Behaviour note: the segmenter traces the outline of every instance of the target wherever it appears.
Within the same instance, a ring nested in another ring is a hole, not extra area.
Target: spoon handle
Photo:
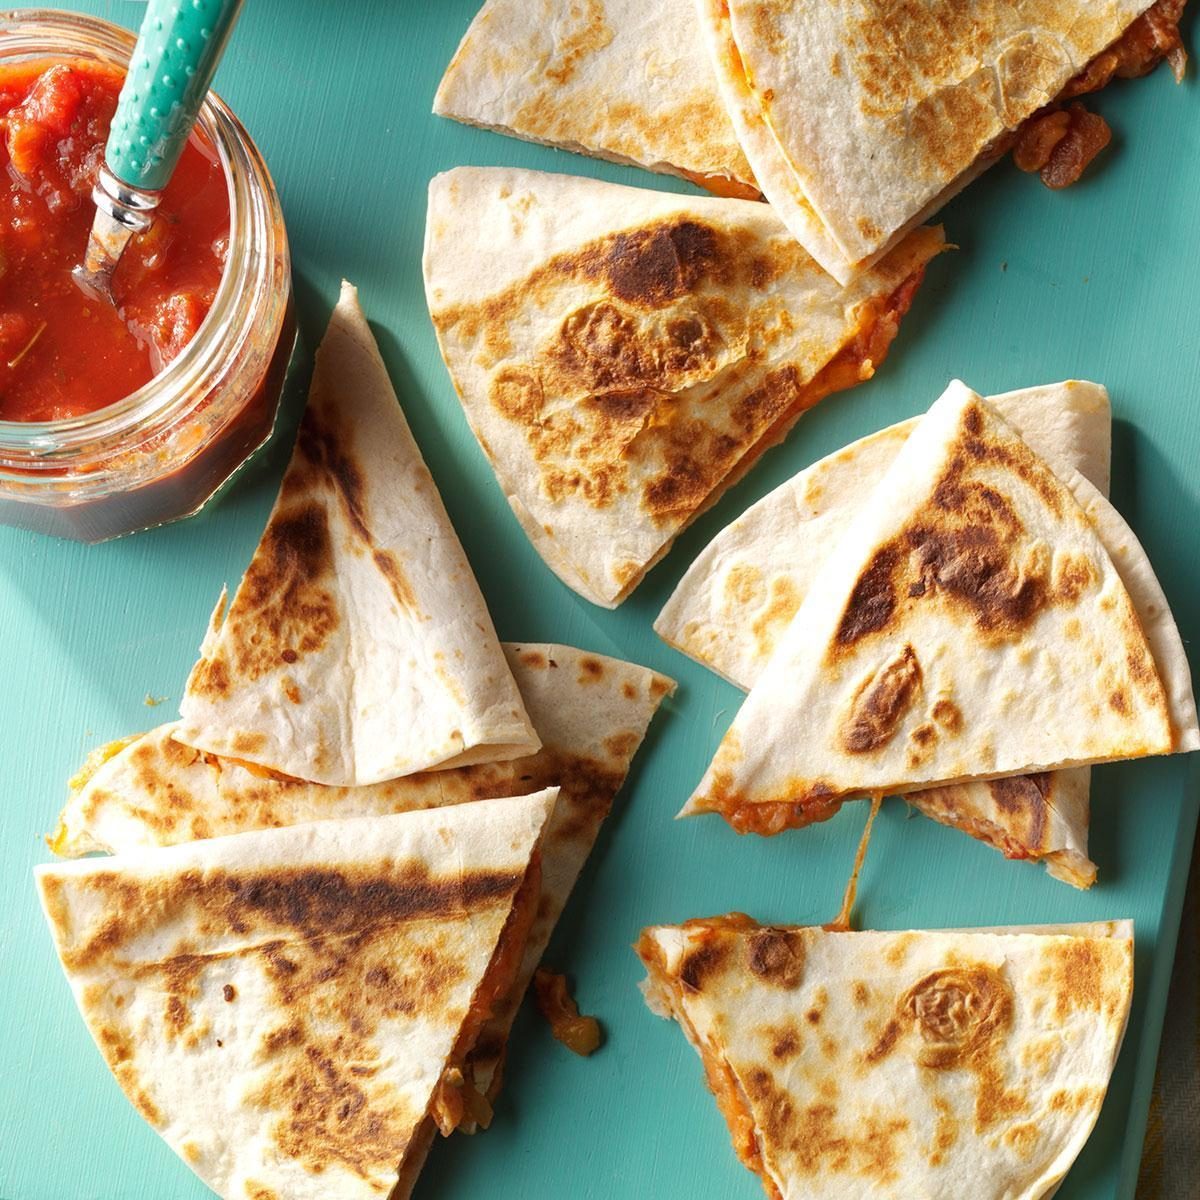
[[[115,177],[131,188],[152,192],[161,190],[169,180],[187,140],[244,0],[149,0],[106,146],[106,165]]]

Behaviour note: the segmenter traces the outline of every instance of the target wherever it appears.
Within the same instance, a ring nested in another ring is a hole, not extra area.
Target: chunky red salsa
[[[42,421],[86,414],[115,402],[149,381],[188,344],[210,309],[224,268],[230,224],[226,177],[218,157],[208,141],[193,135],[163,196],[150,230],[130,241],[113,280],[117,308],[87,297],[72,280],[71,269],[82,260],[94,212],[90,198],[123,79],[121,71],[93,61],[39,61],[0,66],[0,420]]]

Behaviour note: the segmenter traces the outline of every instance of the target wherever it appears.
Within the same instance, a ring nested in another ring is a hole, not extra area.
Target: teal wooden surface
[[[643,1008],[631,944],[643,924],[739,908],[771,921],[823,921],[835,910],[866,812],[852,804],[828,824],[768,841],[736,838],[717,818],[672,821],[735,710],[739,694],[659,643],[649,624],[693,554],[728,520],[796,470],[853,438],[927,407],[953,375],[986,392],[1078,375],[1107,383],[1115,405],[1113,498],[1147,545],[1190,648],[1200,634],[1200,471],[1195,409],[1200,385],[1200,94],[1193,79],[1176,88],[1168,71],[1111,89],[1098,102],[1116,129],[1115,146],[1085,184],[1056,196],[1005,164],[945,210],[947,233],[962,249],[937,261],[888,362],[871,384],[826,402],[685,538],[619,612],[596,610],[558,584],[520,534],[462,417],[428,327],[419,272],[426,182],[433,172],[459,163],[520,164],[678,190],[686,186],[457,126],[428,115],[436,83],[473,11],[476,0],[252,0],[236,31],[216,84],[259,141],[282,192],[294,251],[303,342],[280,437],[211,510],[191,522],[91,549],[0,530],[0,754],[7,793],[0,807],[0,1190],[2,1200],[194,1200],[208,1193],[123,1100],[79,1019],[52,952],[30,881],[73,770],[90,745],[170,718],[219,587],[237,580],[256,543],[283,467],[313,348],[343,275],[357,283],[409,417],[487,596],[502,637],[566,641],[649,664],[680,679],[680,691],[659,718],[548,955],[577,977],[581,1005],[604,1020],[610,1041],[592,1061],[577,1060],[554,1042],[535,1016],[523,1014],[513,1041],[507,1089],[491,1132],[437,1145],[417,1192],[420,1197],[755,1198],[760,1186],[733,1158],[725,1129],[681,1033]],[[1180,758],[1106,767],[1095,771],[1092,844],[1101,882],[1084,895],[889,802],[878,824],[859,893],[859,922],[881,928],[1078,920],[1132,915],[1137,929],[1136,995],[1129,1033],[1099,1126],[1061,1193],[1062,1200],[1109,1200],[1132,1195],[1196,810],[1197,768]],[[76,5],[135,27],[142,7],[112,0]]]

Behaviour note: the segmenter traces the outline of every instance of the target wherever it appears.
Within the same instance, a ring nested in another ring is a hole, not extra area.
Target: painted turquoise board
[[[1114,499],[1146,543],[1188,642],[1200,635],[1200,92],[1167,72],[1114,88],[1098,101],[1116,130],[1115,146],[1085,184],[1056,196],[1005,164],[945,210],[947,233],[962,249],[934,264],[891,358],[873,382],[808,414],[783,447],[686,535],[628,604],[601,612],[560,586],[521,535],[469,433],[436,351],[423,303],[419,263],[426,179],[455,163],[519,164],[683,191],[685,186],[433,119],[428,107],[475,0],[253,0],[236,32],[217,85],[255,134],[279,182],[295,251],[303,345],[283,435],[293,427],[309,355],[344,274],[359,288],[419,440],[505,638],[560,640],[653,665],[679,679],[556,936],[549,959],[577,976],[581,1004],[604,1018],[609,1044],[591,1061],[576,1060],[527,1012],[517,1025],[507,1087],[494,1128],[484,1136],[438,1145],[418,1189],[419,1197],[755,1198],[759,1184],[733,1160],[724,1126],[677,1028],[648,1014],[636,989],[640,969],[629,948],[642,924],[740,908],[772,921],[826,920],[836,906],[864,816],[854,804],[828,824],[769,841],[736,838],[718,819],[672,820],[738,704],[738,693],[658,643],[649,625],[690,558],[727,521],[796,470],[843,443],[928,406],[952,375],[988,392],[1075,375],[1103,381],[1113,391]],[[190,1200],[208,1194],[123,1100],[78,1018],[50,947],[29,879],[64,794],[64,781],[93,743],[157,723],[173,711],[212,602],[252,554],[286,457],[286,435],[196,521],[91,549],[0,530],[0,1198],[4,1200]],[[1135,918],[1138,952],[1134,1016],[1100,1125],[1060,1194],[1063,1200],[1131,1197],[1197,804],[1197,771],[1185,759],[1124,764],[1096,770],[1092,844],[1101,882],[1087,895],[889,802],[862,877],[859,916],[864,926],[897,927]],[[135,26],[141,8],[125,1],[77,6]]]

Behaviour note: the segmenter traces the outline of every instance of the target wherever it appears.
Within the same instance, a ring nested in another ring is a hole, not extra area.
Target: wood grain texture
[[[741,908],[767,921],[825,921],[836,908],[866,810],[852,804],[830,823],[769,841],[736,838],[717,818],[673,822],[739,703],[739,694],[659,643],[649,625],[691,558],[721,526],[798,469],[858,436],[925,409],[955,374],[985,394],[1074,375],[1106,382],[1115,406],[1113,499],[1144,541],[1191,647],[1200,635],[1200,559],[1194,544],[1200,513],[1200,335],[1200,92],[1193,79],[1176,88],[1167,72],[1114,88],[1097,102],[1115,127],[1114,147],[1082,186],[1054,195],[1005,164],[945,210],[947,235],[963,249],[936,262],[889,360],[872,384],[824,403],[689,533],[621,610],[607,614],[572,595],[550,574],[519,531],[465,422],[440,360],[424,308],[419,265],[427,178],[454,163],[527,165],[682,191],[685,185],[456,126],[428,114],[435,86],[475,8],[475,0],[259,0],[247,6],[217,84],[259,141],[282,191],[295,255],[303,343],[280,436],[215,506],[191,522],[91,549],[0,530],[0,752],[8,795],[0,810],[0,1190],[4,1200],[197,1200],[208,1193],[124,1102],[77,1017],[45,932],[30,878],[77,762],[93,743],[157,723],[172,714],[220,584],[235,581],[254,549],[285,461],[312,349],[344,274],[358,285],[416,437],[441,489],[504,638],[566,641],[647,664],[682,682],[657,722],[552,945],[549,960],[577,976],[580,1007],[605,1021],[609,1044],[590,1061],[570,1056],[527,1013],[517,1025],[504,1100],[488,1134],[437,1146],[417,1194],[426,1198],[554,1196],[621,1200],[651,1196],[752,1200],[760,1186],[733,1158],[724,1126],[679,1031],[647,1013],[635,986],[641,970],[629,947],[643,924]],[[1138,943],[1135,1006],[1128,1038],[1099,1127],[1060,1195],[1063,1200],[1109,1200],[1132,1195],[1198,795],[1196,769],[1177,759],[1097,769],[1092,842],[1101,880],[1091,894],[1074,891],[889,801],[878,824],[860,889],[859,922],[881,928],[1136,918]],[[70,5],[136,25],[141,7],[113,0]]]

